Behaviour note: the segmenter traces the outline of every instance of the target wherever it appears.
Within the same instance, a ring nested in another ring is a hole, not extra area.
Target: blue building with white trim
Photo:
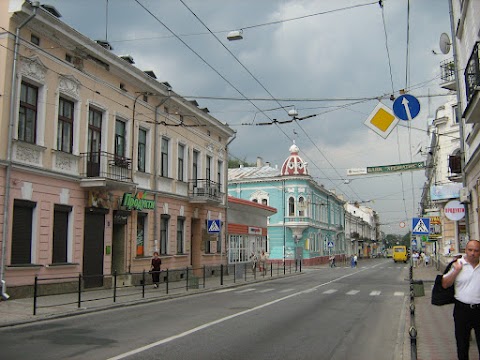
[[[319,184],[308,174],[307,163],[300,158],[298,146],[294,144],[289,149],[290,153],[280,169],[265,165],[258,158],[256,167],[241,167],[228,170],[228,195],[256,202],[276,208],[277,213],[269,217],[267,228],[267,249],[270,261],[302,259],[306,266],[326,262],[330,254],[346,255],[344,200],[333,192],[325,189],[323,185]]]

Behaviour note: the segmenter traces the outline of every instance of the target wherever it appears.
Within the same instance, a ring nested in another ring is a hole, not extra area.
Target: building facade
[[[299,155],[299,148],[294,144],[289,148],[290,154],[280,169],[265,165],[258,158],[256,167],[242,167],[228,170],[228,192],[230,196],[252,201],[276,208],[278,212],[270,217],[268,223],[267,249],[271,261],[290,261],[302,259],[306,265],[325,262],[330,254],[345,255],[347,249],[344,230],[345,222],[344,206],[345,201],[313,180],[308,173],[307,165]]]
[[[131,56],[116,56],[107,42],[91,40],[63,23],[56,8],[15,0],[0,2],[0,65],[0,132],[0,196],[2,225],[1,240],[1,268],[2,294],[6,294],[7,283],[11,292],[32,284],[35,275],[44,278],[68,278],[81,273],[85,287],[103,286],[114,271],[127,277],[148,268],[154,250],[160,253],[164,268],[202,267],[221,263],[226,251],[225,232],[211,236],[205,227],[208,219],[226,220],[227,144],[233,139],[234,131],[210,115],[194,101],[188,101],[175,93],[167,82],[159,82],[152,71],[137,69]]]
[[[383,250],[380,240],[379,228],[380,228],[378,216],[376,212],[369,207],[361,205],[358,203],[345,203],[345,232],[347,248],[347,255],[356,255],[361,258],[368,258],[380,255]]]
[[[260,203],[228,196],[228,264],[246,263],[251,261],[251,255],[255,254],[259,260],[262,251],[268,254],[267,229],[268,218],[278,211],[274,208]]]
[[[422,194],[421,208],[423,216],[430,218],[430,233],[427,240],[422,242],[423,248],[427,253],[440,255],[451,254],[464,250],[466,231],[465,218],[455,222],[445,216],[444,208],[450,200],[459,200],[461,187],[461,174],[459,122],[456,116],[456,99],[451,99],[438,109],[428,131],[430,137],[429,146],[422,150],[422,154],[427,157],[426,180]]]
[[[480,60],[479,56],[480,36],[480,2],[471,0],[448,0],[451,8],[451,40],[454,58],[441,64],[443,86],[455,91],[457,95],[457,117],[459,122],[461,143],[460,148],[460,167],[457,181],[463,184],[459,199],[465,206],[466,236],[475,239],[479,239],[480,234],[478,209],[480,201],[480,138],[479,133],[480,127]],[[458,238],[455,246],[461,250],[462,244],[462,238]]]

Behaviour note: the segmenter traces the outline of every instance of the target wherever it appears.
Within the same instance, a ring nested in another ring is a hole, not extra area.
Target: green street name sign
[[[416,162],[412,163],[400,164],[383,166],[371,167],[367,167],[367,174],[374,174],[390,172],[397,172],[413,170],[420,170],[425,168],[425,163],[423,162]]]

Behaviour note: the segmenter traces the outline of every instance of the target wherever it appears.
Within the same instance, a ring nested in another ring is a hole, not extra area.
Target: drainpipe
[[[236,139],[236,133],[235,131],[232,138],[228,140],[226,146],[225,145],[227,163],[225,164],[224,173],[224,185],[226,189],[225,200],[225,254],[227,254],[227,245],[229,244],[228,225],[228,157],[228,147],[231,142]],[[223,253],[221,250],[221,264],[223,264]],[[228,265],[228,256],[227,259],[227,267]]]
[[[465,168],[465,146],[464,127],[462,115],[462,105],[460,87],[460,81],[459,77],[460,73],[456,45],[456,36],[452,0],[449,0],[449,8],[451,31],[452,40],[451,40],[453,52],[453,56],[455,72],[456,96],[457,100],[456,113],[457,118],[459,121],[459,129],[461,158],[461,169],[462,187],[467,187]],[[465,204],[465,222],[466,240],[469,240],[470,233],[469,208],[468,204]],[[457,234],[457,240],[455,246],[455,251],[459,252],[459,239]]]
[[[157,158],[158,144],[157,140],[158,132],[158,109],[168,100],[172,97],[170,89],[168,91],[168,96],[163,99],[155,108],[155,116],[154,139],[154,157],[153,162],[154,184],[154,198],[155,202],[154,215],[154,238],[155,244],[154,251],[159,251],[159,245],[157,237],[158,225],[157,217],[158,213],[157,204],[158,193],[157,182],[157,171],[158,173],[157,164]]]
[[[12,166],[11,162],[12,154],[12,138],[15,119],[16,97],[16,76],[18,57],[18,53],[20,42],[20,30],[37,15],[37,10],[40,6],[39,1],[33,1],[31,5],[33,9],[33,14],[31,15],[22,23],[16,28],[13,63],[12,66],[12,74],[10,98],[10,111],[8,132],[7,153],[7,161],[5,181],[4,215],[3,223],[2,244],[2,252],[0,268],[1,296],[6,300],[10,297],[6,292],[5,272],[6,264],[6,253],[9,223],[9,217],[10,189],[11,170]]]

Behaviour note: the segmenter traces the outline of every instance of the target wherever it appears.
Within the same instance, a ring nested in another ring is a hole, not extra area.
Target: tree
[[[249,164],[244,158],[244,160],[236,158],[234,159],[229,159],[228,162],[228,167],[229,169],[241,167],[239,166],[242,165],[246,167],[254,167],[257,165],[255,164]]]

